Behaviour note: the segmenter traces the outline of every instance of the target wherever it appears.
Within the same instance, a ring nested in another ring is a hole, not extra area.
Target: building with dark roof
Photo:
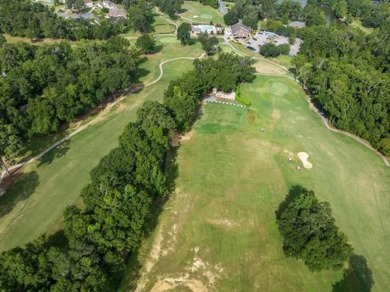
[[[231,26],[231,29],[233,37],[236,38],[246,39],[250,37],[251,29],[251,28],[241,23],[241,21]]]

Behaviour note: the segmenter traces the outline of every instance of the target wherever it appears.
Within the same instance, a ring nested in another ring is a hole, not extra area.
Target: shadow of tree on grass
[[[374,283],[372,272],[369,268],[367,264],[367,260],[363,256],[359,255],[353,254],[349,261],[349,265],[348,269],[344,270],[343,278],[339,281],[333,284],[332,291],[335,292],[370,292]]]
[[[57,158],[59,158],[63,156],[67,153],[70,148],[69,146],[70,144],[70,140],[66,140],[55,148],[56,149],[53,149],[41,157],[40,162],[38,166],[41,166],[45,164],[50,164]]]
[[[32,194],[34,193],[36,188],[39,184],[39,177],[36,171],[32,171],[27,173],[22,173],[16,181],[9,187],[4,195],[0,197],[0,218],[10,213],[17,203],[28,198]]]

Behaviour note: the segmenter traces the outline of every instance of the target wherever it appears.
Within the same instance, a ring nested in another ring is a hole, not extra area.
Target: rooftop
[[[240,22],[237,23],[231,26],[231,29],[233,34],[239,30],[242,29],[248,32],[249,33],[251,32],[251,28],[245,25]]]

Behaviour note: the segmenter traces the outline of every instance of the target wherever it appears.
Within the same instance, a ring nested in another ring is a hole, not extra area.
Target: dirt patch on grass
[[[160,280],[154,285],[150,291],[153,292],[160,292],[169,290],[173,289],[177,287],[183,286],[188,288],[192,291],[197,292],[205,292],[209,290],[206,287],[201,281],[197,279],[192,278],[191,279],[189,274],[187,274],[183,275],[183,276],[175,278],[165,278]]]
[[[194,132],[192,129],[191,131],[186,133],[185,135],[181,136],[181,141],[187,141],[191,139],[194,133]]]
[[[276,120],[279,120],[281,116],[280,111],[275,109],[272,111],[272,118]]]
[[[229,228],[236,227],[238,224],[236,222],[232,222],[232,221],[225,218],[221,219],[216,219],[208,220],[209,223],[213,225],[215,225],[221,227],[225,227]]]
[[[264,74],[283,74],[283,76],[286,72],[282,69],[272,64],[262,60],[260,60],[254,64],[254,66],[256,70],[256,72]]]
[[[250,125],[254,124],[254,123],[256,119],[256,114],[255,112],[250,110],[247,115],[248,124]]]
[[[6,191],[10,185],[12,185],[22,174],[23,173],[19,170],[21,169],[17,169],[16,171],[12,172],[12,176],[10,176],[7,174],[1,179],[0,180],[1,186],[4,191]]]

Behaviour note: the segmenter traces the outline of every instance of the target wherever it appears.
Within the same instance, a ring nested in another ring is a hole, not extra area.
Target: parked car
[[[247,46],[248,49],[252,51],[256,51],[256,49],[250,46]]]

